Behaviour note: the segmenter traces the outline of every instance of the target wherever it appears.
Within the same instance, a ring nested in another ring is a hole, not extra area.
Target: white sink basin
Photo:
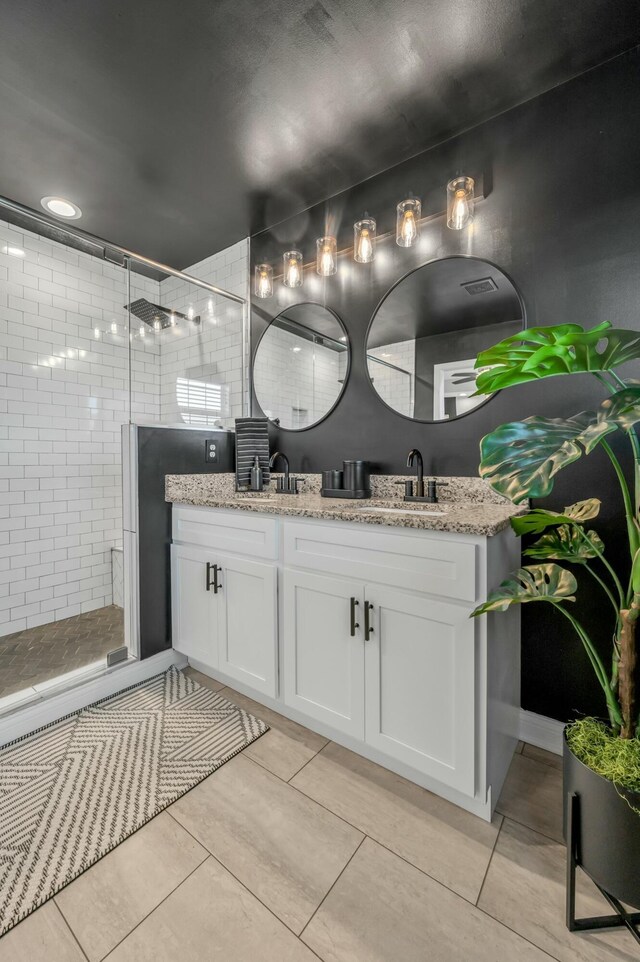
[[[269,496],[253,495],[247,494],[249,495],[237,495],[237,496],[223,499],[229,503],[240,503],[263,504],[273,503],[281,501],[281,498],[274,496]]]
[[[367,505],[359,508],[360,513],[387,514],[413,514],[423,516],[439,516],[445,513],[445,509],[441,507],[420,508],[404,507],[394,507],[372,506]]]

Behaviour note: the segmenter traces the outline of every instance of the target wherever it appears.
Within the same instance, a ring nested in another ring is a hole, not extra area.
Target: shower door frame
[[[96,257],[123,268],[126,272],[127,304],[130,304],[130,290],[131,268],[134,263],[161,273],[175,277],[242,306],[242,405],[244,414],[249,414],[249,313],[250,307],[248,299],[196,277],[116,244],[107,241],[81,229],[69,226],[17,202],[0,195],[0,211],[5,210],[78,241],[87,246],[94,248]],[[140,657],[139,646],[139,608],[137,552],[134,560],[131,550],[125,548],[124,593],[125,644],[137,661]],[[128,534],[125,526],[126,500],[126,487],[132,483],[131,471],[135,469],[131,463],[132,412],[131,393],[131,356],[129,352],[129,400],[128,421],[123,423],[122,475],[123,487],[123,547]],[[64,239],[51,238],[52,242],[64,244]],[[102,674],[114,669],[106,666],[106,659]],[[56,686],[53,694],[60,694],[60,688]],[[30,697],[25,700],[26,705],[34,699]],[[126,661],[117,667],[123,668],[127,665]],[[22,706],[18,702],[16,710]],[[249,266],[247,262],[247,279]]]

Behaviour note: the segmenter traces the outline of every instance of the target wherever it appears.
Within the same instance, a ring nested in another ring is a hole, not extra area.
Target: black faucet
[[[289,461],[286,455],[282,452],[276,451],[271,457],[269,461],[269,466],[272,470],[275,463],[278,458],[282,459],[284,463],[284,477],[277,480],[276,489],[277,493],[297,494],[299,478],[290,478],[290,470]]]
[[[417,463],[417,476],[415,497],[421,498],[424,497],[424,470],[423,459],[420,451],[416,449],[412,449],[408,454],[407,463],[407,467],[412,467],[415,459]]]

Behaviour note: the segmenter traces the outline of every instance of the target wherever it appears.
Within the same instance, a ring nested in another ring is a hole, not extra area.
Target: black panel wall
[[[171,587],[170,583],[171,505],[165,501],[165,474],[211,473],[235,471],[235,433],[182,428],[138,427],[138,494],[140,645],[141,658],[145,658],[171,647]],[[205,463],[205,440],[215,438],[218,442],[218,459],[216,463]]]
[[[320,471],[348,458],[368,458],[379,472],[404,472],[408,449],[418,446],[425,456],[425,471],[438,475],[476,475],[479,438],[500,423],[530,415],[565,416],[596,405],[602,394],[589,376],[558,379],[503,392],[477,411],[452,423],[419,424],[394,413],[379,399],[368,379],[365,360],[366,331],[379,300],[401,276],[430,259],[462,254],[487,259],[511,276],[524,300],[529,325],[574,322],[590,326],[607,319],[622,327],[638,327],[640,250],[640,115],[639,54],[637,49],[372,179],[252,238],[252,264],[267,260],[280,274],[283,251],[299,246],[310,265],[315,255],[315,237],[335,232],[340,249],[352,246],[352,223],[366,211],[377,218],[379,233],[393,230],[396,203],[412,192],[423,199],[423,215],[443,210],[445,182],[458,171],[470,174],[483,184],[485,198],[478,203],[473,228],[458,233],[447,229],[442,216],[427,223],[417,249],[400,249],[392,238],[380,242],[373,265],[355,264],[349,251],[340,257],[338,275],[323,280],[307,268],[302,289],[287,291],[277,279],[273,298],[252,302],[252,350],[271,318],[289,304],[305,300],[326,304],[342,318],[349,335],[352,353],[351,373],[341,400],[329,418],[304,432],[275,431],[275,444],[288,455],[294,470]],[[575,712],[603,713],[604,706],[580,645],[544,604],[523,611],[522,703],[524,708],[563,719]],[[562,473],[547,504],[558,509],[584,496],[598,496],[604,501],[598,528],[612,555],[621,546],[620,499],[603,453],[596,451],[583,463]],[[606,650],[609,627],[602,599],[587,585],[580,587],[580,598],[599,644]]]

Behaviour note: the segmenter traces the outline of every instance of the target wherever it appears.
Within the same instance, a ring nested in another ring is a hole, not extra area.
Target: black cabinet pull
[[[373,612],[374,605],[365,600],[364,613],[365,617],[364,622],[364,640],[366,641],[370,640],[370,635],[374,632],[374,628],[370,625],[370,612]]]
[[[350,597],[350,634],[352,637],[355,636],[356,630],[360,627],[358,622],[355,621],[356,615],[356,608],[359,604],[359,601],[354,597]]]
[[[218,576],[222,569],[218,565],[207,562],[206,569],[206,590],[208,591],[213,587],[214,594],[218,594],[218,590],[222,588],[222,584],[218,580]],[[211,581],[211,575],[213,572],[213,581]]]

